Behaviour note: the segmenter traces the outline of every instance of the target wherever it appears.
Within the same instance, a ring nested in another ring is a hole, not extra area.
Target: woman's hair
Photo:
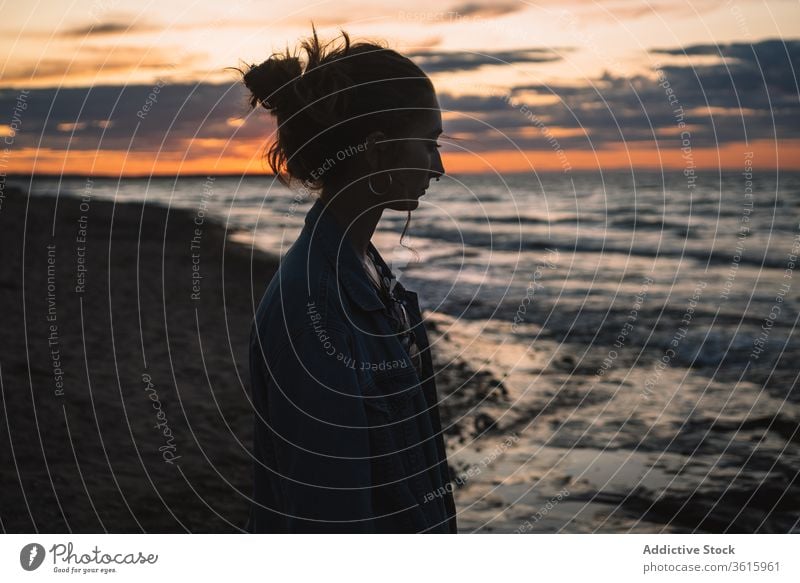
[[[266,158],[272,170],[285,185],[292,180],[300,180],[309,190],[317,190],[346,175],[351,158],[364,150],[366,137],[371,131],[382,130],[389,139],[399,136],[430,102],[433,85],[425,73],[408,58],[376,42],[351,42],[348,34],[342,30],[343,43],[335,45],[333,41],[322,44],[312,23],[313,35],[300,44],[305,53],[305,64],[297,54],[290,54],[288,47],[284,53],[274,53],[266,61],[242,71],[243,81],[250,93],[249,104],[254,108],[260,104],[277,119],[277,138],[269,147]]]

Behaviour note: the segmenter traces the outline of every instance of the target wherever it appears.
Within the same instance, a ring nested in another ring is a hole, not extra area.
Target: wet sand
[[[666,367],[656,393],[646,400],[641,390],[652,367],[652,350],[639,360],[634,342],[630,351],[620,351],[614,366],[598,377],[603,367],[603,347],[612,346],[613,339],[599,337],[597,351],[579,352],[591,342],[563,343],[554,330],[537,327],[538,338],[528,349],[509,341],[509,322],[455,320],[442,314],[431,315],[440,358],[464,359],[487,385],[476,394],[477,383],[464,372],[445,385],[451,393],[448,418],[458,422],[449,428],[450,462],[458,470],[456,497],[462,532],[637,533],[798,533],[800,521],[800,423],[797,417],[797,370],[789,360],[751,367],[749,378],[734,380],[735,371],[697,363],[691,367]]]

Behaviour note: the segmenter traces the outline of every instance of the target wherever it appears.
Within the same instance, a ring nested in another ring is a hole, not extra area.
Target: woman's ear
[[[381,131],[377,130],[370,133],[365,140],[366,149],[365,154],[366,161],[370,171],[378,171],[385,168],[390,149],[390,144],[386,142],[386,135]]]

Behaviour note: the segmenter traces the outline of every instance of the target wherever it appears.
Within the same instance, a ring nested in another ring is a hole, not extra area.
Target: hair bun
[[[302,73],[300,58],[280,55],[274,55],[259,65],[251,65],[248,70],[243,76],[243,82],[251,94],[249,102],[251,106],[255,107],[260,104],[272,113],[285,111],[292,94],[291,88],[294,80],[300,77]]]
[[[435,93],[432,83],[425,73],[409,59],[390,49],[381,42],[359,42],[351,45],[349,35],[341,30],[342,41],[321,42],[312,23],[312,36],[301,42],[299,50],[272,53],[265,62],[236,70],[241,74],[246,93],[250,93],[249,103],[252,108],[260,105],[267,109],[277,122],[266,153],[267,161],[272,171],[284,185],[290,186],[292,180],[302,181],[305,188],[316,189],[345,180],[356,164],[353,156],[344,161],[338,155],[344,148],[363,143],[369,133],[378,129],[390,136],[405,134],[409,124],[419,120],[418,109],[429,109]],[[337,163],[330,166],[331,157],[337,155]]]

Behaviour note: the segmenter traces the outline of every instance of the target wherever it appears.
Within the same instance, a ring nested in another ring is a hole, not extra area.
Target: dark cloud
[[[241,128],[231,120],[247,117],[249,112],[245,94],[240,84],[166,84],[161,85],[102,86],[90,88],[39,89],[30,91],[20,131],[15,137],[14,148],[37,147],[56,149],[91,150],[99,149],[145,151],[179,149],[194,137],[226,140],[235,136],[252,137],[269,135],[270,129],[266,112],[254,112]],[[0,111],[12,111],[20,91],[4,90],[0,92]],[[8,120],[0,119],[0,124],[7,124]]]
[[[783,92],[790,92],[796,95],[798,91],[797,78],[797,64],[800,60],[800,40],[776,40],[772,39],[753,44],[747,43],[735,43],[719,45],[696,45],[678,49],[654,49],[650,53],[674,56],[685,54],[689,57],[699,55],[707,56],[716,55],[732,60],[726,63],[698,66],[693,68],[701,78],[705,80],[705,85],[726,91],[733,90],[740,92],[750,89],[759,89],[765,85]],[[692,66],[671,66],[665,68],[674,73],[681,69],[692,69]]]
[[[473,70],[483,66],[501,66],[520,62],[541,63],[558,61],[563,59],[554,49],[537,48],[500,51],[478,52],[452,51],[419,51],[406,54],[413,60],[428,74],[449,71],[462,71]],[[561,49],[562,51],[571,49]]]
[[[68,29],[60,33],[59,36],[70,38],[78,38],[88,36],[107,36],[151,31],[156,29],[156,27],[141,23],[135,23],[131,21],[120,21],[110,21],[98,23],[93,23],[78,27]]]
[[[711,147],[748,140],[800,138],[800,104],[798,100],[797,71],[800,41],[769,41],[752,44],[734,44],[721,47],[724,55],[734,58],[733,62],[698,66],[670,64],[661,68],[661,81],[644,76],[628,78],[605,75],[584,86],[532,84],[514,86],[509,93],[511,102],[499,96],[440,96],[441,107],[465,114],[464,118],[449,121],[448,132],[461,131],[474,136],[474,145],[490,149],[505,141],[500,132],[519,135],[519,125],[535,127],[538,122],[553,131],[584,129],[588,136],[570,135],[559,139],[560,145],[584,149],[629,141],[648,142],[651,147],[673,147],[679,140],[678,122],[682,121],[690,126],[693,145]],[[515,142],[523,149],[548,147],[543,129],[539,134],[530,131]],[[658,54],[710,54],[708,44],[677,49],[658,49]],[[546,103],[526,97],[530,93],[558,98],[556,103]],[[490,126],[466,119],[471,114]],[[667,93],[667,84],[672,92],[671,100]],[[533,121],[525,113],[536,116]]]
[[[682,48],[655,48],[648,51],[655,54],[682,55],[692,56],[697,55],[718,55],[722,57],[733,57],[745,61],[756,61],[760,58],[770,61],[774,60],[782,55],[787,55],[796,58],[800,48],[797,41],[774,39],[754,43],[702,44],[689,46]]]
[[[468,2],[456,5],[448,10],[460,17],[470,17],[475,18],[500,16],[518,11],[527,6],[521,2]]]
[[[551,5],[556,9],[563,9],[580,14],[581,20],[587,22],[607,21],[616,24],[623,20],[632,20],[655,16],[667,19],[696,19],[700,16],[720,9],[720,0],[693,0],[689,2],[676,2],[672,0],[649,0],[645,2],[587,2],[583,0],[540,0],[535,4],[540,5],[546,3]],[[753,0],[742,0],[742,3],[753,2]]]

